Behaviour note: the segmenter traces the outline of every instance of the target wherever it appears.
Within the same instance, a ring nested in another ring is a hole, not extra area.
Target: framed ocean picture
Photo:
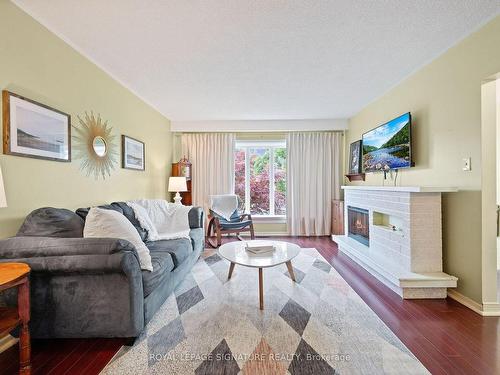
[[[43,104],[4,90],[2,94],[3,116],[3,148],[4,154],[64,162],[71,162],[71,117],[67,114]]]
[[[145,171],[145,144],[140,141],[122,134],[122,167],[126,169],[138,170]]]
[[[363,141],[359,140],[350,144],[349,165],[349,174],[357,174],[361,173],[362,169],[361,158],[361,146],[362,142]]]

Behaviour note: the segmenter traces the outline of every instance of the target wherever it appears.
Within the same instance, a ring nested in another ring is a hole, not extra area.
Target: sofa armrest
[[[204,213],[202,208],[200,207],[192,207],[189,212],[188,214],[189,220],[189,224],[191,229],[200,228],[204,228]]]
[[[102,337],[137,337],[144,328],[144,299],[142,273],[135,248],[127,241],[116,239],[78,238],[15,237],[0,241],[0,262],[23,262],[30,265],[32,272],[30,276],[31,314],[30,330],[33,337],[41,338]],[[15,290],[0,293],[0,304],[14,305],[16,301]]]
[[[128,273],[135,268],[140,268],[138,257],[134,246],[127,241],[119,239],[103,238],[60,238],[38,237],[14,237],[0,241],[0,262],[11,262],[15,261],[28,263],[34,272],[38,272],[87,273],[116,271]]]

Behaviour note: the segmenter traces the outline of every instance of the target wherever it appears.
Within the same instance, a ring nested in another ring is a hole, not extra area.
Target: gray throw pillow
[[[69,210],[49,207],[45,207],[33,211],[27,216],[17,234],[17,236],[37,236],[48,237],[71,238],[83,238],[84,220],[73,212]]]
[[[129,220],[136,229],[138,231],[139,235],[143,241],[145,241],[148,235],[148,234],[147,230],[143,229],[141,225],[135,216],[135,213],[133,209],[124,202],[113,202],[110,206],[119,207],[122,211],[123,215]]]
[[[85,221],[88,214],[91,208],[92,207],[88,207],[86,208],[78,208],[75,213]],[[107,209],[113,210],[123,214],[123,212],[121,208],[115,205],[109,204],[108,205],[104,205],[98,206],[98,208]]]

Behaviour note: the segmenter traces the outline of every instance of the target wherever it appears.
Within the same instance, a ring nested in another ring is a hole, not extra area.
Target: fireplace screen
[[[348,236],[352,238],[365,245],[369,246],[369,214],[368,210],[350,206],[348,206]]]

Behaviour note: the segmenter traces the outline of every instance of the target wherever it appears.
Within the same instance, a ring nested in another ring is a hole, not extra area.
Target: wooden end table
[[[27,375],[31,374],[31,364],[30,359],[31,355],[30,336],[28,323],[30,319],[30,305],[29,278],[30,268],[27,264],[21,263],[0,263],[0,292],[9,288],[18,287],[18,304],[17,308],[7,307],[0,307],[0,338],[7,336],[14,328],[20,326],[19,348],[20,358],[20,374]]]

